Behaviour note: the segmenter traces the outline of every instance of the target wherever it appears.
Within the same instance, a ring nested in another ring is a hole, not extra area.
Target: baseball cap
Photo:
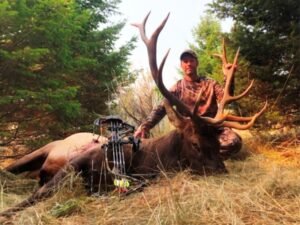
[[[187,49],[183,51],[180,56],[180,60],[182,60],[184,56],[188,55],[193,57],[193,58],[197,59],[197,55],[194,51],[190,49]]]

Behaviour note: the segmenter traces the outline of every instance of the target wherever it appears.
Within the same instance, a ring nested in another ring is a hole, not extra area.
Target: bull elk
[[[161,137],[148,139],[141,139],[140,150],[133,152],[131,144],[124,144],[124,157],[126,168],[126,173],[131,174],[149,174],[158,173],[162,170],[171,171],[176,171],[188,168],[192,171],[199,174],[205,174],[217,172],[226,172],[224,164],[219,155],[220,144],[215,133],[215,129],[221,127],[229,127],[243,130],[250,128],[258,117],[266,110],[266,103],[262,110],[251,117],[245,117],[235,116],[224,113],[224,109],[227,104],[243,97],[247,94],[253,83],[241,94],[237,96],[231,96],[229,91],[237,65],[237,61],[239,52],[236,53],[232,67],[226,71],[227,80],[225,84],[224,95],[221,101],[217,112],[214,118],[206,117],[198,114],[199,101],[201,98],[201,93],[199,93],[198,99],[193,109],[191,110],[167,90],[162,81],[162,71],[169,52],[167,52],[158,69],[156,59],[156,49],[158,36],[166,23],[169,16],[169,14],[154,32],[149,40],[145,33],[145,26],[149,13],[141,24],[132,24],[139,29],[141,37],[147,48],[149,62],[151,73],[156,84],[162,94],[166,99],[164,103],[170,122],[174,125],[176,129]],[[113,176],[107,176],[107,166],[105,166],[105,154],[102,147],[104,142],[98,142],[92,141],[93,137],[92,133],[79,133],[71,136],[63,141],[59,141],[53,142],[23,158],[7,168],[8,171],[15,173],[27,170],[40,170],[41,187],[31,196],[27,199],[14,207],[0,214],[9,215],[32,205],[50,195],[53,189],[67,175],[65,167],[72,167],[77,172],[82,174],[89,187],[89,190],[96,191],[103,191],[107,184],[113,186]],[[213,89],[210,88],[210,96],[205,105],[206,109],[215,99]],[[225,48],[224,44],[223,55],[218,55],[223,61],[227,63]]]

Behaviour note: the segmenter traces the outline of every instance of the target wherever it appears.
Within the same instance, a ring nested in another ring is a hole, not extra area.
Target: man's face
[[[183,57],[181,61],[181,67],[184,74],[185,75],[189,76],[192,75],[196,75],[197,73],[198,61],[194,57],[187,55]]]

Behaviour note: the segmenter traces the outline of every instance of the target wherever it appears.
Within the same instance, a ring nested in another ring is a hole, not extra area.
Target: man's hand
[[[232,68],[233,64],[231,63],[227,63],[222,65],[222,70],[225,78],[226,77],[227,78],[228,71]],[[237,65],[236,64],[234,69],[236,70],[237,69]]]
[[[222,69],[225,80],[226,80],[226,79],[228,75],[229,70],[231,69],[233,65],[232,63],[228,63],[227,58],[225,43],[225,39],[223,39],[222,48],[223,49],[222,54],[214,54],[212,55],[220,59],[221,59],[222,63]],[[238,69],[237,68],[237,65],[236,64],[234,70]]]
[[[135,130],[134,137],[137,138],[145,138],[147,131],[143,125],[140,125],[136,131]]]

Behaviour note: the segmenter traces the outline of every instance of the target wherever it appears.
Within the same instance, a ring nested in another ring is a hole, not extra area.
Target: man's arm
[[[137,137],[142,137],[142,138],[146,136],[146,132],[147,134],[155,125],[159,123],[162,118],[166,115],[166,111],[163,104],[163,100],[157,107],[152,110],[150,114],[146,119],[139,127],[135,133],[134,136]]]
[[[222,98],[224,93],[224,89],[218,82],[214,81],[214,86],[213,84],[214,92],[218,102],[220,102]]]
[[[148,132],[156,125],[161,121],[166,114],[166,111],[163,102],[165,101],[161,101],[161,102],[157,107],[152,110],[150,114],[146,119],[138,128],[134,135],[136,137],[145,137],[146,133]],[[177,82],[174,86],[173,85],[169,91],[177,97],[178,97],[180,92],[179,87],[179,82]]]

